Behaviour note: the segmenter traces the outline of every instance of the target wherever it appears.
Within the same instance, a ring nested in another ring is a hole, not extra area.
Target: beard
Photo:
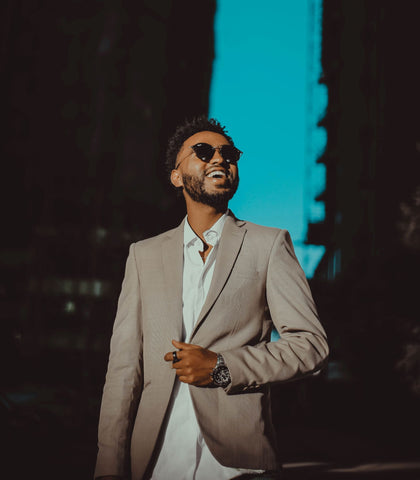
[[[224,212],[227,208],[228,201],[232,198],[238,188],[239,180],[239,176],[232,180],[231,178],[227,177],[226,181],[222,190],[211,193],[205,190],[205,175],[198,176],[194,176],[186,174],[182,175],[184,189],[193,200],[199,203],[213,207],[219,212]]]

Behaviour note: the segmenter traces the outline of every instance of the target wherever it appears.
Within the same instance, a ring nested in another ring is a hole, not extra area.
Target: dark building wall
[[[212,1],[200,2],[199,7],[192,1],[170,2],[73,2],[63,5],[58,3],[10,2],[3,6],[2,107],[3,126],[2,156],[8,173],[2,176],[2,187],[5,227],[1,239],[1,257],[8,273],[4,278],[5,297],[16,299],[8,303],[7,316],[22,317],[25,324],[36,324],[36,331],[45,338],[45,333],[38,322],[47,316],[44,305],[51,295],[60,307],[53,317],[65,312],[76,315],[75,297],[115,300],[115,284],[119,283],[125,255],[130,242],[159,232],[176,225],[184,214],[183,208],[168,183],[163,165],[166,142],[178,122],[197,114],[207,113],[213,54],[213,18],[216,4]],[[201,19],[200,23],[188,21],[192,9]],[[34,305],[39,299],[43,313],[34,313]]]
[[[307,241],[327,245],[327,253],[318,269],[317,276],[331,279],[341,272],[354,269],[365,275],[373,265],[376,256],[390,249],[399,237],[400,203],[410,201],[419,182],[419,153],[417,149],[419,138],[419,71],[414,60],[419,37],[415,22],[417,6],[409,2],[355,1],[324,2],[322,67],[324,75],[320,80],[328,86],[329,100],[326,116],[320,121],[327,131],[327,147],[319,161],[325,163],[327,168],[326,188],[320,199],[326,205],[326,218],[323,225],[309,225]]]
[[[308,243],[326,245],[326,253],[319,265],[311,284],[321,317],[330,339],[331,353],[327,376],[330,380],[330,397],[326,402],[327,416],[339,425],[346,424],[360,432],[377,435],[379,442],[400,438],[401,431],[418,428],[415,418],[420,396],[418,360],[420,356],[419,318],[416,302],[420,261],[420,175],[420,116],[420,71],[415,60],[420,39],[416,3],[367,0],[323,0],[322,75],[321,80],[328,88],[328,105],[325,116],[320,122],[327,131],[327,147],[318,161],[326,164],[326,187],[319,200],[325,202],[326,218],[321,224],[308,225]]]
[[[208,98],[214,52],[213,23],[216,5],[214,0],[111,1],[33,2],[23,0],[3,2],[1,8],[0,90],[2,126],[1,139],[3,172],[1,183],[3,215],[0,240],[1,290],[1,368],[3,392],[0,396],[3,440],[7,439],[12,453],[20,449],[29,455],[30,447],[21,444],[23,438],[35,438],[38,445],[31,459],[33,469],[44,462],[43,453],[53,459],[51,467],[62,464],[64,456],[56,452],[51,442],[57,429],[59,450],[66,436],[79,439],[95,430],[97,408],[104,379],[109,340],[128,249],[131,242],[159,233],[178,224],[184,214],[184,207],[169,184],[163,165],[167,138],[183,119],[208,112]],[[14,478],[21,478],[29,465],[14,463]],[[93,432],[89,441],[94,454],[95,438]],[[91,478],[90,470],[85,474],[77,478]]]
[[[200,2],[200,6],[185,0],[174,4],[170,1],[156,2],[72,2],[63,6],[57,3],[11,2],[3,8],[4,42],[2,68],[3,157],[8,160],[9,176],[3,178],[5,197],[14,201],[6,211],[10,227],[2,239],[3,244],[26,243],[33,231],[33,225],[51,222],[56,225],[70,223],[80,224],[85,218],[87,223],[153,231],[175,222],[159,212],[168,210],[174,202],[167,186],[161,164],[167,137],[177,123],[185,117],[207,112],[213,52],[213,18],[215,7],[214,1]],[[141,204],[156,212],[157,218],[152,215],[143,215],[140,223],[138,213]],[[188,21],[192,9],[201,19],[200,23]]]

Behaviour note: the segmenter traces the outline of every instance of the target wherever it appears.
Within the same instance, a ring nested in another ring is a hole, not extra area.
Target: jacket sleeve
[[[116,314],[110,346],[110,353],[101,406],[98,431],[98,453],[95,472],[95,478],[107,475],[122,475],[127,474],[131,433],[135,414],[142,391],[142,346],[141,309],[139,285],[139,278],[136,264],[134,243],[130,248]]]
[[[259,343],[221,352],[231,374],[231,383],[226,389],[227,393],[238,393],[256,388],[264,384],[289,381],[318,371],[326,361],[328,354],[328,346],[325,332],[319,321],[315,305],[304,273],[295,255],[290,235],[286,230],[280,230],[273,244],[269,257],[266,281],[266,298],[272,321],[280,336],[277,341]]]

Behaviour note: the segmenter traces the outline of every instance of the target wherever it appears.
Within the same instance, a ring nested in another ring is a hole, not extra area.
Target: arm
[[[319,321],[307,280],[295,256],[291,240],[287,231],[283,230],[277,235],[270,254],[266,284],[267,302],[273,322],[281,337],[277,342],[264,342],[252,345],[247,345],[234,349],[220,352],[230,372],[231,382],[225,389],[228,393],[236,393],[254,388],[267,383],[289,381],[317,371],[324,365],[328,355],[328,348],[325,332]],[[193,344],[173,341],[174,347],[181,350],[176,353],[180,361],[173,364],[180,381],[198,386],[206,386],[212,382],[211,373],[216,363],[217,353]],[[164,358],[167,362],[172,362],[172,352],[168,352]]]
[[[123,477],[129,461],[129,444],[134,417],[141,394],[142,386],[142,343],[139,281],[133,244],[130,249],[120,296],[111,340],[108,367],[102,399],[98,432],[98,454],[95,473],[95,478],[102,477],[108,478]]]
[[[291,240],[287,231],[281,230],[277,236],[271,250],[268,267],[266,285],[266,292],[267,302],[273,323],[280,335],[280,339],[275,342],[265,342],[253,345],[247,345],[231,350],[221,352],[229,369],[231,377],[231,384],[225,389],[229,393],[236,393],[268,383],[289,381],[314,372],[323,367],[328,355],[328,348],[325,332],[318,319],[315,305],[305,276],[295,256]]]

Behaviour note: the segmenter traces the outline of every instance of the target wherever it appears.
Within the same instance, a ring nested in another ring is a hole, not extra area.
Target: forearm
[[[320,369],[324,365],[328,355],[328,346],[324,329],[319,321],[315,305],[305,276],[295,256],[292,244],[288,233],[283,231],[278,236],[273,246],[267,271],[266,290],[267,311],[274,326],[280,335],[280,339],[274,342],[264,341],[239,345],[229,350],[221,352],[229,369],[232,382],[226,391],[233,392],[260,386],[264,384],[289,381],[312,373]]]
[[[113,473],[117,476],[123,477],[127,470],[129,462],[130,441],[135,415],[141,395],[141,378],[132,368],[120,369],[115,365],[110,366],[108,372],[103,394],[98,429],[98,453],[96,467],[96,475]]]
[[[221,352],[229,369],[232,383],[225,389],[229,394],[244,390],[251,390],[265,384],[290,381],[314,373],[323,367],[328,355],[328,346],[325,338],[301,332],[297,337],[282,338],[276,342],[261,343],[253,346],[249,345],[235,349]]]
[[[129,443],[135,415],[141,394],[143,381],[142,376],[142,338],[140,312],[139,283],[135,261],[134,250],[132,246],[127,262],[125,275],[120,296],[111,340],[109,360],[101,406],[98,430],[98,455],[95,473],[96,477],[110,475],[123,477],[129,460]]]

